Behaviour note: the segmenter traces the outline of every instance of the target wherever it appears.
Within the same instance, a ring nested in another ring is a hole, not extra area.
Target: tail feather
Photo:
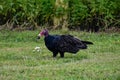
[[[80,41],[86,44],[94,44],[92,42],[88,41]]]

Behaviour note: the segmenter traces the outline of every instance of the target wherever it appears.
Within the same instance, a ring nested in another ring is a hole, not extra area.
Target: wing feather
[[[74,36],[68,35],[61,35],[59,40],[55,42],[56,46],[55,48],[60,51],[62,52],[66,52],[77,53],[75,52],[79,51],[79,49],[85,46],[87,46],[78,39],[73,37]]]

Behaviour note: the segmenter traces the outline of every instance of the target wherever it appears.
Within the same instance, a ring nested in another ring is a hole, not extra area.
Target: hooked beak
[[[40,33],[37,37],[37,39],[40,39],[41,35]]]
[[[40,39],[40,36],[38,36],[37,39]]]

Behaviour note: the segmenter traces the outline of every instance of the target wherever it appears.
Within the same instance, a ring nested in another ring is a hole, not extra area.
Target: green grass
[[[37,34],[38,36],[39,31],[25,31],[21,32],[11,31],[1,31],[0,34],[0,80],[120,80],[120,34],[116,33],[93,33],[79,32],[71,31],[67,32],[63,31],[50,31],[51,34],[66,34],[68,33],[85,40],[93,41],[94,45],[90,45],[88,49],[86,50],[81,50],[75,55],[66,53],[64,58],[60,58],[60,54],[55,58],[52,57],[52,52],[48,51],[44,44],[43,38],[41,38],[38,42],[36,39]],[[41,48],[41,52],[33,52],[33,51],[36,46],[40,46]]]

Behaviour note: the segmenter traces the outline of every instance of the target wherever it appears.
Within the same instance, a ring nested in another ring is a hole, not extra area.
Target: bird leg
[[[64,58],[64,52],[60,52],[60,57],[63,58]]]
[[[59,52],[54,52],[53,55],[53,57],[56,57],[58,53]]]

